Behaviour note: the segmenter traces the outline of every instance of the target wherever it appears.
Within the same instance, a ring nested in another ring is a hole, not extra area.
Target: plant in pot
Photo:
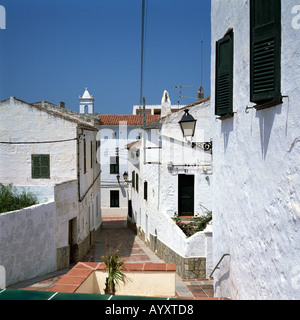
[[[105,294],[114,295],[115,295],[116,289],[116,285],[117,285],[121,282],[125,283],[127,279],[126,273],[125,275],[123,271],[127,271],[124,265],[125,261],[121,259],[120,254],[118,249],[116,249],[111,252],[108,252],[106,256],[101,257],[103,261],[106,265],[106,269],[104,269],[108,272],[108,276],[106,279],[106,283]]]

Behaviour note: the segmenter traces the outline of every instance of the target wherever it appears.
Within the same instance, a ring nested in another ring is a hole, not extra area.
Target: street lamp
[[[128,180],[128,172],[125,171],[123,174],[123,177],[126,183],[130,183],[132,182]]]
[[[184,111],[185,113],[182,118],[179,122],[183,135],[186,138],[190,138],[194,137],[196,124],[197,120],[195,120],[193,116],[189,114],[189,109],[185,109]],[[203,150],[206,151],[211,151],[212,153],[212,142],[192,142],[191,145],[193,149],[197,146]]]
[[[179,122],[182,132],[184,137],[193,137],[195,132],[195,128],[197,120],[194,119],[192,115],[189,114],[189,109],[187,109],[183,111],[185,112],[185,113],[182,118]]]

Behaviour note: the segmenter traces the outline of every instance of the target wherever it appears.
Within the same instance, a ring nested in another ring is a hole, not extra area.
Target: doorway
[[[76,232],[77,218],[73,218],[72,220],[69,220],[68,235],[68,245],[69,243],[70,252],[69,261],[70,265],[76,261],[76,249],[75,240]]]
[[[194,216],[194,175],[179,175],[178,178],[178,212],[179,216]]]

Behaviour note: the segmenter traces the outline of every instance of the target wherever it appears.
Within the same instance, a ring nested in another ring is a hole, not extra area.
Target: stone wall
[[[176,264],[176,272],[181,278],[186,280],[191,279],[203,279],[207,277],[207,269],[206,265],[207,261],[206,257],[191,257],[185,258],[178,254],[161,241],[155,236],[150,233],[150,237],[148,241],[145,241],[145,234],[144,230],[129,219],[128,218],[127,223],[129,228],[139,236],[142,240],[146,242],[149,247],[162,259],[167,263],[172,263]]]
[[[150,246],[152,250],[156,251],[157,255],[167,263],[176,263],[176,271],[179,276],[184,280],[193,279],[202,279],[206,278],[206,257],[200,257],[184,258],[175,252],[162,242],[154,236],[150,234]]]

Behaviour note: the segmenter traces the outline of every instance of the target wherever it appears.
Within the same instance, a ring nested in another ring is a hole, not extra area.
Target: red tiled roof
[[[142,126],[143,124],[143,116],[137,115],[101,115],[100,118],[102,125],[110,126],[114,126],[119,125],[119,122],[125,121],[127,122],[127,126]],[[146,123],[152,122],[160,117],[160,115],[146,115]]]

